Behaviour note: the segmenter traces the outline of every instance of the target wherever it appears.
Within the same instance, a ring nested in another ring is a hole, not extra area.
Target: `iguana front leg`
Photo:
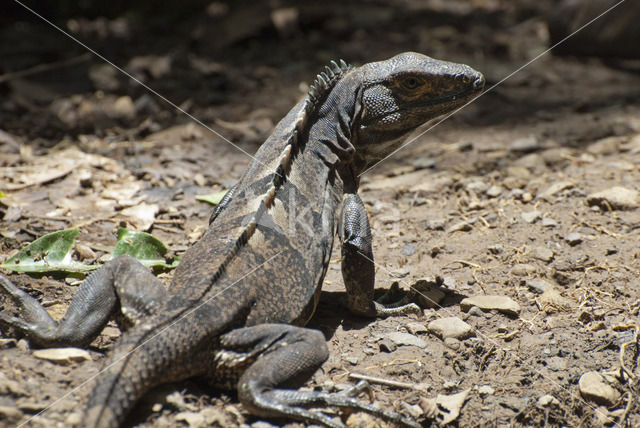
[[[11,298],[21,310],[22,318],[13,316],[4,311],[0,311],[0,327],[4,335],[9,330],[14,330],[17,336],[26,337],[35,345],[42,347],[69,346],[85,347],[90,344],[101,331],[112,316],[120,309],[126,323],[131,324],[152,313],[165,300],[166,292],[161,282],[136,260],[128,256],[120,256],[106,264],[97,271],[88,276],[79,287],[65,315],[59,322],[52,319],[46,310],[38,301],[16,286],[6,276],[0,275],[0,291]]]
[[[340,236],[342,243],[342,273],[348,296],[348,305],[351,311],[357,314],[367,316],[386,316],[397,315],[420,311],[419,307],[413,303],[398,306],[393,304],[385,305],[374,301],[375,269],[373,258],[371,230],[366,209],[360,197],[354,193],[345,193],[342,204],[342,211],[340,220]]]

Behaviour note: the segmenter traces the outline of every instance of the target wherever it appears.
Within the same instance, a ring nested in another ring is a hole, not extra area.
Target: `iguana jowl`
[[[343,424],[321,412],[310,412],[309,407],[335,406],[364,410],[397,423],[418,426],[399,414],[357,401],[350,395],[288,389],[303,384],[329,356],[323,334],[303,327],[315,310],[336,231],[342,241],[342,271],[352,312],[367,316],[394,314],[398,309],[388,309],[373,301],[374,271],[370,229],[364,205],[357,193],[359,173],[397,148],[405,135],[420,125],[450,111],[477,95],[485,85],[482,75],[468,66],[440,61],[415,53],[402,53],[390,59],[353,68],[335,62],[316,78],[308,96],[291,110],[257,152],[254,161],[212,215],[207,233],[185,253],[168,290],[133,258],[118,257],[87,278],[79,288],[63,320],[54,322],[41,305],[0,275],[0,287],[21,307],[24,320],[0,311],[0,328],[14,330],[40,346],[87,346],[116,312],[132,325],[114,347],[88,401],[84,424],[89,427],[115,427],[121,424],[137,400],[156,384],[206,375],[213,384],[237,388],[240,401],[251,412],[261,416],[290,418],[334,427]]]

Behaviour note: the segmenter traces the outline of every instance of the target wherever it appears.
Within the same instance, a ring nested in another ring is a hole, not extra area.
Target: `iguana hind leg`
[[[357,314],[367,316],[385,316],[398,315],[421,311],[415,303],[404,304],[399,306],[395,304],[382,304],[374,300],[375,268],[373,260],[372,239],[370,226],[365,206],[360,197],[354,193],[345,193],[342,205],[342,212],[340,220],[340,237],[342,241],[342,273],[348,296],[348,304],[351,311]]]
[[[242,356],[240,360],[249,360],[250,364],[240,377],[237,387],[239,400],[251,412],[259,416],[272,417],[283,417],[333,427],[344,427],[342,423],[321,412],[308,410],[313,407],[334,407],[366,412],[397,424],[415,427],[421,426],[395,412],[362,402],[351,396],[363,391],[363,385],[359,385],[341,394],[333,394],[317,391],[300,391],[296,389],[282,389],[299,387],[319,368],[329,355],[324,336],[321,332],[310,329],[281,324],[262,324],[258,326],[236,329],[220,337],[221,348],[232,352],[225,357],[231,362],[231,355]]]
[[[13,329],[18,336],[26,337],[34,344],[41,347],[70,346],[86,347],[99,334],[114,313],[120,308],[128,323],[133,323],[140,318],[153,312],[158,303],[164,299],[165,292],[161,283],[143,266],[136,260],[128,256],[121,256],[109,262],[97,271],[88,276],[79,287],[64,317],[59,321],[53,320],[45,309],[38,301],[16,286],[5,276],[0,275],[0,291],[9,296],[21,310],[22,318],[12,316],[4,311],[0,312],[0,326],[5,334],[7,330]]]

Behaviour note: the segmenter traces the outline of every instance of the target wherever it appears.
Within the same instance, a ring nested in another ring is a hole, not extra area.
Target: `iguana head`
[[[362,77],[361,95],[359,102],[360,110],[354,125],[356,155],[365,166],[385,157],[400,145],[404,136],[426,122],[451,111],[462,105],[480,93],[484,86],[484,78],[482,74],[466,65],[437,60],[421,54],[412,52],[405,52],[384,61],[368,63],[361,67]]]

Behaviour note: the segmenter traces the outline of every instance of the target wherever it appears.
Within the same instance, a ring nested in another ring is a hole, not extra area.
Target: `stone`
[[[478,392],[480,396],[485,396],[492,395],[495,393],[495,389],[493,388],[489,385],[483,385],[478,388]]]
[[[537,405],[541,407],[556,406],[560,404],[560,402],[553,396],[549,394],[545,394],[545,395],[540,396],[538,400],[537,401]]]
[[[575,186],[575,183],[571,181],[561,181],[553,183],[549,188],[537,195],[541,199],[548,199],[560,192],[564,190],[569,189]]]
[[[501,186],[495,185],[493,186],[492,186],[486,191],[486,195],[492,198],[496,198],[500,196],[504,191],[504,190]]]
[[[527,285],[530,290],[538,294],[541,294],[545,292],[550,289],[553,289],[554,287],[552,284],[542,279],[534,279],[527,281]]]
[[[534,258],[545,262],[549,262],[553,259],[554,255],[553,251],[545,247],[537,247],[532,250],[531,255]]]
[[[447,233],[452,233],[460,231],[466,232],[472,230],[472,224],[467,221],[462,221],[453,225],[447,229]]]
[[[541,223],[542,226],[545,227],[557,227],[558,225],[557,221],[551,218],[547,217],[543,217]]]
[[[485,311],[496,310],[511,316],[518,316],[521,310],[520,305],[508,296],[494,295],[477,295],[479,296],[467,297],[460,302],[460,307],[463,312],[467,312],[471,307],[475,306]]]
[[[67,365],[73,362],[80,362],[92,359],[88,351],[79,348],[70,347],[66,348],[53,348],[37,350],[33,352],[33,356],[40,359],[44,359],[61,365]]]
[[[537,270],[536,267],[530,264],[516,264],[511,270],[511,274],[515,276],[525,276],[536,273]]]
[[[473,328],[468,324],[462,320],[456,317],[448,317],[444,318],[440,318],[432,321],[427,325],[428,331],[442,339],[451,337],[458,339],[465,339],[475,335]]]
[[[581,233],[575,232],[571,232],[565,237],[565,241],[571,246],[575,246],[583,242],[584,237]]]
[[[176,421],[181,421],[186,423],[191,428],[198,428],[206,426],[206,422],[204,417],[205,416],[198,412],[185,411],[187,412],[182,412],[178,413],[175,417]]]
[[[426,326],[422,323],[418,322],[410,322],[405,325],[405,326],[409,333],[413,334],[426,333],[428,330]]]
[[[427,348],[427,343],[423,340],[411,334],[402,332],[393,332],[384,335],[383,338],[389,339],[394,343],[399,346],[416,346],[420,348]]]
[[[21,420],[23,416],[23,412],[16,408],[12,406],[0,405],[0,420],[5,420],[9,422],[16,423]]]
[[[596,205],[605,210],[629,210],[637,208],[640,206],[640,196],[638,191],[619,186],[616,186],[599,192],[593,193],[587,196],[587,203],[591,206]]]
[[[535,211],[528,212],[524,212],[521,214],[521,218],[526,222],[530,224],[534,223],[539,219],[541,218],[542,214],[540,211],[534,210]]]
[[[513,152],[527,153],[542,149],[542,146],[539,141],[535,136],[530,136],[528,137],[521,138],[514,141],[510,144],[510,150]]]
[[[580,392],[583,398],[605,406],[611,406],[616,402],[620,395],[620,393],[605,381],[605,379],[597,372],[591,371],[582,375],[579,380],[578,384]]]

